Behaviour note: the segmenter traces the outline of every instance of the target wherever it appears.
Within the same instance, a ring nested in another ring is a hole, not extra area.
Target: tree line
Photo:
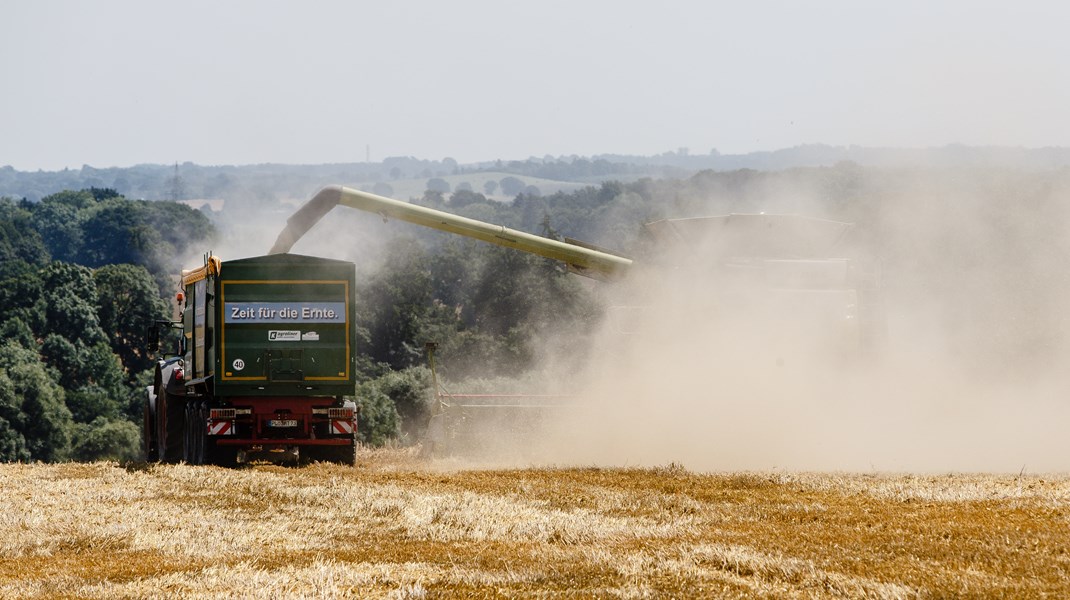
[[[127,200],[108,188],[95,188],[74,192],[61,192],[39,202],[0,200],[0,461],[130,459],[139,453],[141,406],[145,386],[151,380],[154,361],[145,351],[145,332],[153,321],[172,317],[163,295],[173,290],[172,276],[177,272],[180,248],[212,238],[214,227],[203,214],[179,204]]]

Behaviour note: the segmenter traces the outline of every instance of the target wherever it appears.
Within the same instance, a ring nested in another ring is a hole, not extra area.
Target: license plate
[[[278,420],[268,420],[268,427],[281,428],[286,428],[297,427],[298,421],[294,419],[282,419]]]

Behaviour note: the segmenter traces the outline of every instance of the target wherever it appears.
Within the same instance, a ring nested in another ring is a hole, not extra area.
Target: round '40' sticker
[[[239,358],[234,360],[232,364],[234,370],[239,371],[243,370],[245,366],[244,360]]]

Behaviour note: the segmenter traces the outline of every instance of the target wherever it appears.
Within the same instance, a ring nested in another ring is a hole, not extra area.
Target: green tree
[[[439,191],[426,190],[417,204],[428,207],[437,209],[441,209],[445,204],[443,193]]]
[[[102,416],[89,423],[79,423],[74,426],[74,442],[71,449],[71,458],[80,461],[94,461],[103,460],[128,461],[137,459],[140,454],[140,429],[132,422],[120,420],[110,420]]]
[[[147,265],[151,268],[159,266],[155,252],[160,244],[160,234],[146,222],[143,205],[120,199],[114,199],[103,205],[86,220],[83,233],[84,241],[78,262],[90,267],[98,267],[110,264],[129,263]]]
[[[25,348],[32,348],[36,346],[36,339],[32,330],[27,323],[20,319],[9,316],[6,320],[0,322],[0,340],[7,340],[15,342]]]
[[[50,258],[44,242],[38,233],[32,226],[31,213],[8,198],[0,198],[0,264],[16,260],[38,265],[46,263]]]
[[[118,198],[122,196],[114,188],[105,188],[91,187],[86,191],[97,201],[106,200],[112,198]]]
[[[47,319],[38,353],[45,362],[58,375],[58,383],[69,392],[67,396],[68,407],[77,422],[89,422],[100,416],[115,417],[123,412],[126,393],[121,360],[113,352],[97,315],[99,300],[94,274],[85,267],[56,262],[45,268],[42,273],[44,288],[43,294]],[[105,272],[105,276],[122,274],[137,270],[114,268]],[[115,290],[119,296],[108,301],[121,301],[121,291]]]
[[[159,290],[171,290],[173,274],[183,266],[176,262],[183,248],[203,246],[215,238],[216,230],[205,214],[186,205],[169,201],[148,202],[123,198],[114,189],[92,188],[75,192],[67,191],[51,195],[32,207],[31,228],[26,228],[40,238],[54,259],[92,267],[128,263],[141,265],[150,271]],[[3,235],[0,231],[0,254],[3,252]],[[0,218],[0,230],[6,222]]]
[[[97,205],[98,199],[94,193],[88,189],[84,189],[79,191],[73,191],[69,190],[60,192],[47,196],[41,200],[41,205],[57,203],[67,205],[79,211],[87,210]]]
[[[147,341],[146,334],[156,320],[169,318],[166,301],[159,297],[156,285],[151,275],[144,267],[128,264],[102,266],[93,273],[93,278],[98,294],[97,314],[100,326],[106,334],[112,351],[119,357],[127,373],[134,373],[149,368],[154,362],[146,351]]]
[[[68,389],[66,393],[66,404],[76,424],[85,424],[99,418],[113,419],[119,417],[125,407],[120,405],[114,396],[106,390],[94,384],[87,384],[72,390]],[[78,430],[76,430],[74,438],[77,443]]]
[[[373,382],[366,382],[358,386],[356,400],[360,408],[360,413],[358,431],[358,438],[363,443],[374,446],[382,446],[389,440],[397,437],[399,433],[399,416],[395,407],[389,396],[384,392]]]
[[[397,371],[388,372],[370,384],[390,398],[399,417],[399,430],[404,442],[410,443],[415,442],[419,434],[427,425],[430,415],[433,400],[430,370],[426,367],[416,366]]]
[[[524,190],[525,184],[521,179],[513,176],[508,176],[501,179],[499,183],[502,193],[508,196],[515,196],[519,194]]]
[[[9,261],[0,261],[0,323],[10,323],[8,331],[19,331],[23,337],[28,329],[31,340],[35,337],[34,332],[44,331],[46,321],[45,310],[45,301],[43,297],[44,283],[40,276],[39,269],[24,261],[16,259]],[[11,339],[9,336],[2,339]],[[29,343],[24,346],[30,347]]]
[[[44,286],[42,294],[45,304],[46,328],[44,333],[55,333],[74,343],[80,343],[84,346],[90,346],[100,342],[106,342],[107,338],[100,327],[97,315],[98,295],[91,271],[84,266],[55,262],[43,269],[41,278]]]
[[[66,402],[76,421],[87,422],[99,416],[115,417],[122,409],[121,399],[126,395],[119,361],[105,343],[98,343],[88,347],[68,340],[56,334],[48,334],[40,348],[41,357],[58,375],[58,383],[68,392]]]
[[[155,246],[155,264],[171,267],[182,267],[175,262],[180,250],[203,246],[214,240],[217,234],[216,228],[205,214],[184,204],[169,201],[151,202],[138,201],[143,211],[144,224],[150,229],[158,233],[158,239],[163,243]],[[152,271],[152,263],[139,263],[148,268]]]
[[[369,353],[376,362],[385,362],[398,369],[409,366],[420,359],[423,344],[415,339],[425,318],[433,307],[433,293],[428,265],[429,254],[420,244],[400,238],[391,243],[392,251],[388,253],[387,263],[378,273],[369,278],[359,292],[358,307],[362,307],[361,320],[368,330],[370,339]]]
[[[15,384],[4,371],[0,371],[0,462],[23,462],[31,460],[31,454],[21,430],[25,425],[25,417],[21,409],[21,403],[16,395]]]
[[[83,228],[88,212],[79,206],[80,202],[71,197],[56,195],[46,198],[34,207],[32,220],[33,226],[41,236],[53,259],[66,262],[73,262],[79,259],[83,242]],[[85,203],[96,204],[90,197]]]
[[[447,181],[438,177],[427,180],[426,189],[435,192],[439,192],[445,194],[450,193],[451,187]]]
[[[475,203],[485,203],[489,200],[482,194],[476,193],[469,190],[459,190],[450,197],[449,206],[455,208],[460,208]]]
[[[8,406],[11,413],[17,408],[21,416],[8,424],[22,436],[31,459],[49,462],[66,459],[70,449],[71,415],[65,404],[64,391],[48,374],[34,352],[9,341],[0,346],[0,392],[8,396],[0,398],[0,406]]]

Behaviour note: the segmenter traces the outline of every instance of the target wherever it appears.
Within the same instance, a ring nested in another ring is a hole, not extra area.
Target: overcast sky
[[[270,2],[266,1],[0,1],[0,164],[26,170],[185,162],[215,164],[355,162],[400,155],[465,161],[611,153],[654,154],[687,146],[692,153],[740,153],[806,144],[918,147],[952,144],[1033,146],[1070,146],[1070,2],[887,1],[744,2],[487,0]]]

